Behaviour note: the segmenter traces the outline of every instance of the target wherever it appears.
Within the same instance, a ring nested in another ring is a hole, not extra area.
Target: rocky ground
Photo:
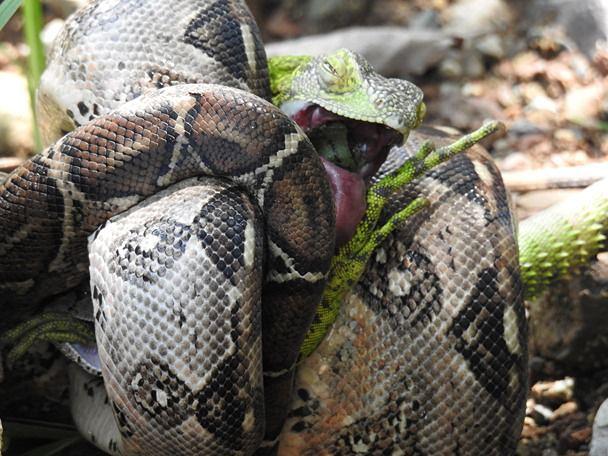
[[[476,128],[487,118],[500,119],[508,126],[505,135],[488,145],[505,176],[506,183],[511,189],[521,219],[579,190],[550,187],[567,187],[608,175],[608,46],[597,45],[608,36],[605,1],[590,1],[413,0],[256,0],[249,2],[262,27],[271,54],[290,52],[321,52],[332,48],[353,47],[366,55],[383,74],[411,79],[423,88],[428,106],[427,123],[447,125],[465,132]],[[594,418],[602,400],[608,397],[608,326],[608,254],[603,254],[589,270],[569,284],[561,284],[545,297],[528,305],[531,318],[531,388],[527,415],[518,452],[522,455],[588,454]],[[27,49],[21,42],[21,23],[16,16],[0,34],[0,156],[0,168],[34,153],[27,85],[22,73]],[[48,22],[63,17],[78,1],[49,1],[45,8]],[[608,411],[605,406],[596,423],[598,436],[608,432]],[[562,180],[548,179],[547,168]],[[55,24],[46,31],[51,36]],[[374,27],[363,31],[357,26]]]

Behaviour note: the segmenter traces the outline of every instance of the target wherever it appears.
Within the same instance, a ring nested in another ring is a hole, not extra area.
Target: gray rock
[[[607,93],[608,85],[599,82],[594,84],[583,87],[573,88],[567,92],[564,102],[564,117],[572,122],[584,125],[593,126],[598,120],[604,102],[607,98]]]
[[[447,20],[446,27],[447,30],[464,37],[477,38],[482,35],[493,33],[506,29],[513,20],[512,8],[503,0],[458,0],[447,9],[444,14]]]
[[[280,2],[271,2],[267,0],[264,2],[267,8],[269,3],[281,4],[279,9],[292,20],[297,22],[298,26],[308,34],[313,33],[322,33],[351,25],[364,23],[372,8],[373,0],[284,0]],[[256,5],[259,14],[265,7]],[[258,0],[256,3],[264,3]]]
[[[317,55],[343,48],[348,48],[365,56],[378,72],[388,76],[399,77],[422,74],[442,60],[454,44],[454,38],[442,31],[430,30],[415,30],[398,27],[381,26],[377,27],[355,27],[343,29],[327,34],[315,35],[293,40],[271,43],[265,47],[269,56],[293,54],[301,54]]]
[[[440,28],[441,24],[439,15],[437,11],[429,10],[423,10],[412,18],[409,23],[409,28],[416,29],[436,29]]]
[[[44,27],[41,32],[40,37],[43,45],[48,56],[51,47],[55,39],[61,31],[65,22],[64,20],[59,18],[55,18],[48,22]]]
[[[327,30],[328,27],[344,26],[358,20],[368,9],[368,0],[309,0],[307,5],[301,5],[306,22],[312,25],[311,29],[322,30]]]
[[[453,80],[457,80],[463,76],[464,72],[463,66],[461,61],[457,58],[453,57],[449,57],[443,60],[442,60],[439,66],[439,71],[440,75],[444,78]]]
[[[598,410],[594,421],[589,456],[608,456],[608,398],[602,404]]]
[[[485,72],[485,68],[480,53],[473,51],[464,53],[463,63],[464,73],[469,79],[474,79],[479,78],[483,76]]]
[[[511,123],[509,128],[509,132],[516,135],[521,136],[529,134],[546,133],[547,128],[529,121],[525,119],[518,119]]]
[[[491,34],[481,37],[479,40],[475,41],[474,47],[483,55],[489,57],[499,60],[505,56],[506,52],[504,43],[502,39],[499,35],[495,34]]]
[[[594,55],[598,44],[605,44],[608,40],[608,3],[604,0],[534,0],[521,2],[521,12],[526,15],[525,19],[534,23],[545,24],[549,18],[556,24],[562,26],[567,34],[576,44],[581,51],[590,57]]]
[[[600,253],[596,261],[580,275],[569,281],[561,282],[553,286],[544,296],[528,304],[529,318],[530,350],[532,354],[554,362],[563,369],[574,371],[591,371],[608,368],[608,334],[605,330],[608,326],[608,253]]]
[[[558,106],[556,102],[550,98],[546,96],[542,95],[536,95],[530,102],[526,107],[525,106],[526,111],[546,111],[552,114],[557,114]]]

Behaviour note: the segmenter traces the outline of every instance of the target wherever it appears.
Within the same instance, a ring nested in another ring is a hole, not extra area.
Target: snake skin
[[[234,184],[203,178],[183,181],[110,220],[89,239],[91,281],[97,340],[105,385],[122,435],[129,436],[120,452],[131,454],[153,454],[171,441],[171,454],[252,454],[260,445],[264,427],[264,398],[262,368],[261,307],[263,253],[262,216],[246,194]]]
[[[322,290],[333,247],[331,197],[315,152],[300,130],[267,103],[236,88],[268,98],[265,55],[257,29],[243,2],[223,0],[173,1],[95,0],[68,22],[41,85],[40,112],[46,139],[53,140],[75,127],[80,127],[12,174],[0,189],[0,288],[25,318],[30,306],[87,278],[86,237],[114,215],[130,210],[107,223],[90,242],[96,328],[104,378],[117,422],[107,425],[109,413],[99,413],[109,431],[93,440],[112,454],[250,454],[261,440],[262,418],[270,440],[279,433],[291,392],[292,367],[303,335]],[[344,307],[336,324],[317,352],[300,364],[290,413],[280,438],[279,454],[512,454],[521,427],[526,391],[526,335],[513,225],[500,177],[487,156],[473,151],[438,169],[394,200],[389,212],[422,193],[433,205],[383,244]],[[234,295],[257,295],[260,277],[248,277],[247,251],[259,262],[258,247],[265,242],[268,259],[262,294],[263,360],[266,417],[260,404],[259,317],[248,313],[260,304]],[[228,231],[211,198],[242,208],[248,221],[235,229],[231,247],[215,245]],[[207,311],[172,295],[176,288],[191,290],[204,282],[221,307]],[[93,390],[90,378],[80,372],[72,393],[95,407],[105,402],[103,393],[81,394]],[[170,187],[159,201],[144,199],[181,180],[198,175],[230,176],[230,180],[198,179],[194,187]],[[246,227],[258,224],[248,198],[261,206],[267,238],[264,242]],[[162,298],[143,308],[136,297],[151,286]],[[203,269],[204,278],[178,276],[188,261]],[[100,429],[82,417],[83,404],[74,414],[81,430]],[[172,211],[184,191],[198,193],[189,196],[184,214]],[[212,82],[232,86],[185,85],[157,90],[167,84]],[[171,217],[185,223],[179,228],[161,229]],[[384,170],[393,167],[404,156],[393,153]],[[242,261],[219,262],[229,250]],[[198,365],[186,360],[195,346]],[[203,247],[190,258],[190,242]],[[127,31],[138,39],[134,42],[121,39]],[[247,290],[240,285],[251,280],[256,284]],[[123,105],[142,93],[148,96]],[[138,222],[131,230],[117,229]],[[167,68],[167,55],[176,60]],[[227,276],[220,289],[218,277]]]
[[[94,0],[81,9],[66,22],[51,51],[38,93],[38,119],[43,136],[49,144],[75,128],[122,105],[146,92],[170,85],[189,83],[215,83],[242,89],[266,99],[270,97],[266,56],[258,28],[245,3],[237,0],[173,0],[169,2],[160,0]]]
[[[268,86],[265,58],[257,28],[244,2],[223,0],[169,2],[100,0],[92,2],[70,19],[54,50],[40,89],[41,119],[51,122],[46,137],[73,126],[88,121],[13,172],[0,189],[0,283],[9,303],[22,306],[18,318],[26,318],[33,305],[84,280],[88,269],[87,236],[109,219],[177,181],[200,175],[225,177],[243,188],[263,212],[265,230],[255,235],[265,237],[267,247],[262,305],[265,430],[272,442],[278,434],[287,411],[295,365],[300,346],[323,291],[334,245],[334,207],[330,189],[321,161],[301,129],[275,107],[241,87],[266,97]],[[220,432],[224,441],[243,442],[245,452],[262,438],[257,393],[248,392],[248,375],[238,376],[236,385],[203,399],[216,384],[207,376],[186,381],[199,401],[180,411],[181,429],[172,413],[153,417],[166,432],[153,451],[174,455],[184,426],[193,434],[189,421],[195,420],[209,433]],[[141,379],[156,406],[141,398],[137,412],[124,412],[125,402],[114,403],[123,442],[117,446],[132,454],[146,454],[148,424],[156,410],[173,403],[166,397],[155,397],[152,385],[166,381],[166,372],[184,374],[178,359],[173,366],[155,356],[159,342],[151,338],[136,340],[127,332],[116,332],[100,349],[111,353],[102,371],[115,373],[111,365],[117,345],[147,357],[149,372]],[[234,264],[223,266],[226,247],[204,239],[198,248],[219,249],[208,256],[227,277],[221,292],[232,296],[245,285],[228,276]],[[241,427],[231,424],[235,433],[230,436],[216,426],[218,404],[230,404],[237,410],[224,410],[222,414],[238,413]],[[176,54],[181,55],[174,67],[159,74],[158,65]],[[251,396],[252,406],[243,410],[233,391],[240,397]],[[223,85],[175,84],[194,81],[192,72],[204,75],[195,82],[213,82]],[[137,372],[129,373],[138,382],[119,385],[124,389],[140,388]],[[102,315],[97,320],[97,330],[113,324]],[[107,298],[101,288],[92,298],[99,305]],[[211,287],[214,271],[206,271],[202,282]],[[137,36],[137,43],[122,39],[121,31]],[[182,22],[168,22],[163,18],[176,13]],[[182,71],[180,63],[193,65],[191,72]],[[217,374],[222,381],[226,365],[220,365]],[[196,448],[185,448],[181,454],[197,454]],[[199,447],[210,439],[199,433]],[[253,304],[240,302],[238,308],[254,308]],[[131,60],[129,64],[121,58],[123,50]],[[122,103],[145,92],[145,97]],[[136,421],[123,423],[124,415]]]
[[[392,212],[403,203],[422,194],[432,199],[430,207],[385,241],[375,255],[360,283],[346,300],[335,325],[318,349],[299,365],[290,415],[282,431],[278,455],[301,455],[368,454],[513,455],[522,425],[527,388],[527,337],[512,220],[505,192],[493,161],[478,147],[437,169],[399,194],[386,213]],[[92,418],[82,410],[104,410],[105,392],[95,379],[80,371],[71,388],[79,392],[82,433],[95,435],[97,441],[112,435],[106,412],[88,428],[82,429]],[[427,129],[424,133],[413,132],[406,149],[393,150],[383,170],[394,168],[425,139],[442,140],[440,131]]]
[[[316,351],[298,366],[294,399],[280,439],[279,456],[352,454],[513,455],[522,426],[527,388],[527,336],[512,219],[505,191],[494,163],[481,148],[476,148],[438,168],[397,195],[387,214],[421,194],[432,199],[431,206],[386,240],[376,252],[361,281],[345,301],[334,327]],[[95,423],[83,410],[104,410],[106,392],[95,378],[81,371],[71,387],[78,392],[81,430],[99,440],[113,435],[108,406]],[[441,142],[442,131],[426,129],[412,133],[406,148],[392,151],[382,171],[395,168],[426,139]]]
[[[523,422],[527,389],[527,335],[513,219],[499,172],[487,154],[477,147],[463,155],[455,157],[397,195],[387,210],[391,214],[416,197],[427,197],[432,204],[385,241],[374,254],[364,275],[344,304],[329,334],[316,351],[299,366],[291,412],[283,430],[279,455],[423,454],[428,455],[513,455]],[[441,143],[441,132],[427,129],[426,134],[413,132],[406,149],[394,149],[380,172],[394,168],[409,154],[413,154],[426,138]]]

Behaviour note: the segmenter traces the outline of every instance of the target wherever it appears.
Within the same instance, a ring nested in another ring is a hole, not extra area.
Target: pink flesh
[[[353,142],[360,145],[358,152],[364,160],[360,169],[355,173],[335,165],[331,162],[321,157],[333,191],[336,214],[336,247],[340,247],[351,239],[366,210],[366,181],[376,173],[385,160],[391,145],[396,144],[403,137],[399,133],[377,124],[369,123],[346,119],[319,106],[311,103],[304,103],[297,111],[291,114],[291,118],[306,132],[330,122],[340,121],[347,125],[352,134]]]
[[[330,182],[334,198],[334,203],[336,211],[336,248],[340,247],[350,240],[354,234],[357,226],[366,211],[366,204],[365,197],[366,189],[364,179],[359,175],[351,172],[339,167],[322,157],[321,159]]]
[[[340,120],[341,117],[317,105],[307,104],[301,109],[294,113],[291,117],[304,131],[308,131],[334,120]]]

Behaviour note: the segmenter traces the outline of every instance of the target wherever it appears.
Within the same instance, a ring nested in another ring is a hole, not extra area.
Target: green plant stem
[[[22,7],[24,22],[24,31],[25,39],[30,51],[28,59],[28,82],[30,98],[30,103],[33,115],[33,119],[34,123],[33,128],[36,151],[40,151],[42,147],[41,142],[40,135],[37,127],[35,103],[36,97],[36,91],[39,85],[41,75],[45,66],[45,60],[44,49],[40,38],[40,34],[43,24],[42,6],[39,0],[24,0]]]
[[[22,0],[5,0],[0,2],[0,31],[11,18],[20,5]]]

